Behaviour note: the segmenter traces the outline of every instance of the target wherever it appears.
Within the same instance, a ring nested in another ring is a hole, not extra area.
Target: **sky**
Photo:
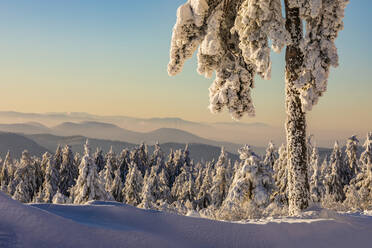
[[[167,73],[171,32],[176,19],[176,9],[186,0],[149,0],[123,1],[69,0],[60,1],[40,0],[1,0],[0,5],[0,71],[0,80],[2,85],[0,110],[6,111],[10,110],[24,112],[87,112],[100,115],[121,115],[146,118],[151,117],[179,117],[187,120],[205,122],[232,121],[228,113],[213,115],[208,110],[208,88],[213,81],[197,74],[196,58],[187,62],[182,73],[174,77],[169,77]],[[346,9],[345,30],[341,32],[337,42],[340,59],[339,67],[331,70],[327,93],[307,116],[310,128],[326,130],[336,129],[351,132],[365,132],[372,129],[372,87],[370,74],[372,61],[372,41],[371,22],[369,18],[372,0],[353,0]],[[285,118],[284,97],[284,51],[280,54],[272,54],[273,65],[272,80],[264,81],[257,77],[256,87],[253,92],[253,97],[257,115],[253,118],[245,117],[241,122],[262,122],[275,126],[283,126]]]

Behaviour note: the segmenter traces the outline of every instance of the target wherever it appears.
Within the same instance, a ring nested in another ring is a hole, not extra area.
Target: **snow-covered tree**
[[[129,171],[130,157],[130,153],[128,149],[123,149],[118,158],[118,166],[120,170],[120,177],[123,183],[125,182],[126,178],[127,175]]]
[[[14,168],[12,160],[10,155],[10,151],[8,151],[2,165],[0,175],[1,185],[1,189],[3,192],[7,192],[8,191],[7,188],[9,184],[12,180],[13,178],[13,174]]]
[[[59,144],[54,155],[53,160],[57,169],[60,170],[60,167],[62,163],[63,157],[62,152],[62,148],[60,144]]]
[[[94,155],[94,159],[96,166],[97,164],[97,170],[99,174],[104,168],[105,164],[105,157],[104,157],[102,149],[101,149],[97,147],[97,149]]]
[[[106,191],[104,185],[101,181],[98,175],[96,166],[90,152],[89,144],[88,139],[84,147],[85,153],[82,159],[81,163],[79,167],[79,175],[75,185],[72,189],[71,192],[73,203],[78,204],[84,203],[91,200],[112,200],[112,196]]]
[[[365,150],[362,153],[360,159],[360,163],[362,164],[362,168],[365,168],[368,164],[372,163],[372,132],[369,132],[367,135],[365,142],[363,146]]]
[[[210,161],[206,163],[206,167],[204,170],[204,176],[202,173],[201,177],[204,179],[202,179],[202,183],[196,197],[197,204],[200,209],[206,208],[210,205],[212,201],[210,193],[210,189],[212,188],[213,180],[212,176],[213,170],[213,165]]]
[[[278,156],[279,156],[274,144],[270,141],[266,150],[266,152],[264,160],[264,164],[273,170],[275,162],[278,158]]]
[[[55,204],[63,204],[70,203],[70,199],[69,198],[58,191],[57,192],[54,196],[52,200],[52,203]]]
[[[361,169],[357,175],[350,181],[350,185],[349,185],[344,188],[346,197],[345,204],[348,208],[362,210],[360,209],[371,210],[372,208],[372,133],[368,133],[366,140],[363,146],[365,149],[362,153],[360,159]]]
[[[154,146],[154,150],[152,155],[151,156],[149,164],[150,167],[158,165],[160,161],[161,166],[163,166],[164,160],[164,153],[161,148],[158,142],[156,142]]]
[[[22,151],[22,156],[19,164],[15,173],[15,177],[14,182],[16,186],[14,193],[10,191],[10,194],[13,194],[13,198],[24,203],[28,203],[32,201],[34,197],[38,192],[37,181],[36,176],[35,169],[33,165],[34,162],[31,157],[28,151]],[[12,187],[14,187],[14,183],[13,185]]]
[[[226,197],[228,190],[228,184],[226,176],[226,168],[223,166],[218,166],[216,171],[216,175],[213,178],[212,186],[210,190],[211,200],[211,205],[215,207],[215,208],[219,208],[222,204],[223,201]]]
[[[187,201],[193,202],[195,195],[193,189],[193,180],[192,175],[188,167],[185,166],[181,168],[181,172],[176,178],[172,188],[171,191],[173,199],[182,203],[184,203]]]
[[[343,27],[344,10],[349,0],[322,1],[318,0],[284,0],[286,19],[282,15],[282,4],[280,0],[261,1],[257,0],[189,0],[178,9],[177,16],[177,21],[173,29],[168,70],[169,75],[175,75],[181,71],[186,60],[192,57],[193,53],[198,49],[198,72],[207,77],[211,77],[215,71],[216,77],[210,89],[210,111],[215,112],[220,112],[226,107],[234,119],[239,119],[245,114],[254,117],[255,111],[251,96],[251,91],[254,86],[254,77],[256,73],[265,79],[269,79],[271,70],[270,51],[269,43],[275,52],[279,52],[286,45],[286,97],[287,119],[286,123],[289,176],[289,199],[290,213],[295,214],[308,206],[309,193],[306,158],[306,111],[310,110],[317,103],[320,96],[326,91],[330,66],[336,67],[338,63],[337,49],[334,42],[339,32]],[[305,23],[306,33],[302,30]]]
[[[310,157],[309,166],[313,167],[312,168],[312,172],[310,180],[310,195],[312,202],[320,202],[325,192],[325,190],[322,179],[321,174],[321,169],[318,162],[319,158],[318,151],[316,147],[313,147],[311,156]]]
[[[226,218],[231,219],[242,218],[242,213],[248,217],[254,216],[266,207],[267,207],[270,202],[270,197],[275,186],[271,173],[267,169],[267,167],[262,164],[258,156],[252,152],[249,146],[245,146],[240,151],[240,157],[244,162],[243,166],[235,173],[234,179],[226,198],[223,203],[221,210],[221,214]],[[249,210],[255,210],[246,212],[241,208],[244,206],[249,206]]]
[[[121,202],[123,201],[122,191],[123,189],[123,185],[120,174],[120,168],[119,168],[115,171],[115,175],[110,189],[110,192],[113,197],[116,201]]]
[[[113,152],[113,148],[111,145],[109,152],[106,154],[105,159],[105,164],[107,164],[109,160],[113,169],[114,172],[118,167],[118,164],[117,157],[114,151]],[[113,177],[113,172],[112,175]]]
[[[288,203],[288,164],[287,166],[288,160],[287,147],[283,144],[282,144],[279,149],[279,156],[277,160],[275,161],[274,166],[274,178],[276,186],[276,191],[275,195],[277,200],[282,204],[287,205]]]
[[[326,189],[326,194],[332,197],[336,201],[340,201],[342,202],[345,198],[344,190],[344,186],[348,184],[348,178],[349,172],[348,167],[344,163],[341,150],[339,146],[338,142],[335,142],[334,148],[330,158],[330,162],[331,172],[330,174],[325,175],[325,180],[324,184]]]
[[[74,156],[72,152],[71,148],[68,144],[63,148],[62,153],[62,161],[59,168],[60,179],[59,182],[59,187],[60,193],[64,194],[65,196],[69,196],[70,194],[69,189],[74,186],[78,177],[78,168],[76,164],[75,163]]]
[[[59,178],[59,173],[53,162],[51,156],[47,157],[47,164],[45,172],[45,179],[42,186],[41,190],[41,195],[37,196],[42,200],[38,202],[44,202],[48,203],[52,202],[54,196],[57,192],[59,188],[59,186],[58,188],[60,176]]]
[[[357,152],[359,141],[355,135],[347,139],[345,154],[346,152],[346,156],[345,163],[348,167],[349,174],[348,176],[348,180],[347,184],[357,175],[360,169],[359,163],[357,155]]]
[[[148,167],[148,158],[149,160],[148,153],[148,148],[146,144],[142,143],[141,144],[141,145],[132,150],[130,154],[130,161],[136,164],[142,175],[143,178]]]
[[[123,198],[123,202],[131,205],[136,206],[141,203],[142,199],[141,196],[143,184],[143,178],[141,172],[135,163],[130,164],[130,169],[122,191]]]
[[[111,163],[112,160],[111,159],[107,159],[104,169],[101,171],[100,175],[101,179],[105,186],[105,190],[108,192],[110,192],[112,187],[115,175],[115,172],[113,167]],[[120,179],[120,175],[119,173],[119,177]],[[120,170],[119,171],[120,173]]]

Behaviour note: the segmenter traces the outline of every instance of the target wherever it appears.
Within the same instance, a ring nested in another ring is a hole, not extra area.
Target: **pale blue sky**
[[[0,110],[11,110],[27,112],[76,111],[107,115],[125,115],[139,117],[178,117],[195,121],[230,121],[229,114],[211,115],[207,109],[208,101],[208,90],[211,80],[205,79],[197,74],[195,59],[188,62],[180,75],[170,78],[166,71],[168,61],[171,30],[175,21],[177,7],[185,1],[181,0],[149,0],[125,1],[66,0],[62,1],[34,0],[2,0],[0,4],[0,61],[2,89]],[[309,125],[314,128],[328,129],[335,127],[341,129],[364,131],[372,128],[372,86],[370,77],[372,50],[371,18],[372,0],[352,0],[346,11],[345,30],[341,32],[337,42],[340,58],[340,67],[331,71],[328,91],[309,115]],[[285,117],[284,108],[283,54],[273,56],[273,75],[270,81],[257,80],[253,96],[257,111],[257,118],[243,118],[244,122],[264,122],[274,125],[282,125]]]

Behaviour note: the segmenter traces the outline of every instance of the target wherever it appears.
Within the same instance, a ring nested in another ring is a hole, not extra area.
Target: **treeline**
[[[287,215],[289,174],[288,176],[286,146],[282,145],[278,150],[270,142],[264,157],[257,156],[247,145],[239,149],[240,160],[233,163],[228,158],[223,148],[217,161],[210,161],[203,163],[194,163],[190,158],[188,148],[172,151],[166,158],[158,143],[150,155],[144,143],[130,150],[125,149],[118,155],[111,150],[105,155],[99,148],[93,155],[87,141],[84,155],[74,154],[69,146],[58,147],[55,154],[45,153],[41,158],[32,156],[25,150],[20,159],[12,159],[9,152],[1,163],[0,174],[0,189],[23,203],[36,203],[81,204],[93,200],[116,201],[143,208],[177,212],[183,214],[195,212],[201,215],[218,219],[236,220],[266,216]],[[324,207],[342,210],[361,210],[372,209],[372,133],[369,133],[363,146],[364,150],[359,157],[357,151],[359,142],[355,136],[348,138],[344,153],[336,142],[331,156],[320,162],[317,149],[309,138],[308,147],[308,170],[310,199],[314,203]]]

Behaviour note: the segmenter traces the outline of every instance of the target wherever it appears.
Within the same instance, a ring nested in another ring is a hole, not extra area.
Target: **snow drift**
[[[230,223],[198,218],[187,217],[166,213],[139,209],[124,204],[112,202],[91,202],[86,205],[63,205],[43,204],[25,205],[13,200],[4,194],[0,192],[0,247],[121,247],[224,247],[319,247],[367,247],[372,241],[372,216],[364,215],[343,215],[324,213],[319,215],[320,219],[285,219],[269,220],[245,223]]]

